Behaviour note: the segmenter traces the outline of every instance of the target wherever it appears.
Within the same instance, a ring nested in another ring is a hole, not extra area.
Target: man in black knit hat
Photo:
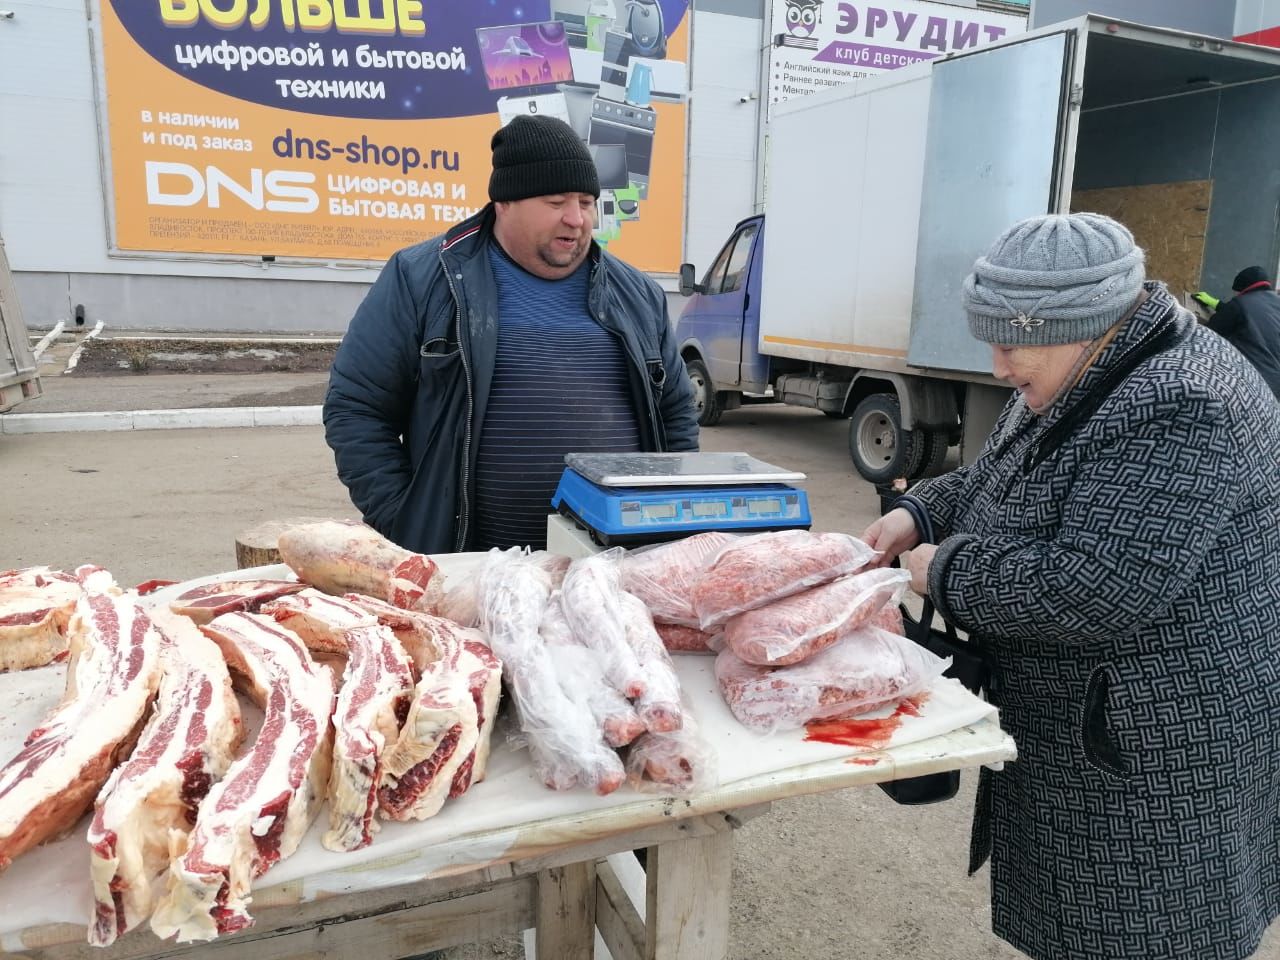
[[[699,437],[692,391],[669,324],[664,295],[654,282],[592,242],[600,182],[589,150],[566,123],[550,117],[518,116],[494,135],[488,206],[446,234],[398,252],[388,262],[358,310],[335,357],[324,407],[325,438],[335,453],[338,474],[368,524],[410,550],[433,553],[525,545],[544,547],[550,500],[568,452],[696,451]]]
[[[1236,296],[1219,304],[1202,292],[1195,295],[1198,301],[1215,310],[1206,323],[1208,327],[1229,341],[1258,370],[1276,397],[1280,399],[1280,300],[1266,271],[1260,266],[1250,266],[1239,272],[1231,285]]]

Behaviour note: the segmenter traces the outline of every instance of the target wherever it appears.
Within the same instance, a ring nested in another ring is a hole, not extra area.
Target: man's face
[[[588,193],[565,193],[542,196],[495,204],[496,218],[495,232],[498,240],[508,255],[529,272],[546,279],[559,279],[569,275],[584,261],[589,249],[596,212],[596,198]]]

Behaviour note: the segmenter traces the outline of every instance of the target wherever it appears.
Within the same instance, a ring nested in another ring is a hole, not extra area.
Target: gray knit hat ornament
[[[974,265],[974,271],[964,281],[962,297],[972,335],[983,342],[1010,346],[1036,346],[1090,341],[1102,335],[1128,312],[1141,293],[1145,277],[1145,257],[1129,230],[1113,219],[1092,212],[1066,215],[1046,215],[1026,219],[1009,228]]]

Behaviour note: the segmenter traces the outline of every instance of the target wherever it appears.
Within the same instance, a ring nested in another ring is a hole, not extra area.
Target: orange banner
[[[120,251],[379,261],[401,248],[443,232],[487,203],[491,135],[520,113],[549,113],[569,122],[593,151],[602,180],[597,240],[647,272],[675,272],[682,254],[688,37],[687,0],[509,2],[461,3],[439,0],[100,0],[116,249]]]

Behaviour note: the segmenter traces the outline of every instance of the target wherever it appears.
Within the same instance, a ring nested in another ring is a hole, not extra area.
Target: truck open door
[[[916,271],[908,361],[912,366],[991,373],[990,348],[970,335],[961,302],[961,287],[974,262],[1007,227],[1021,219],[1058,210],[1061,170],[1073,67],[1075,32],[1066,30],[975,52],[934,65],[917,247]]]
[[[0,238],[0,413],[7,412],[23,400],[38,397],[41,393],[36,362],[29,345],[28,334],[19,305],[2,238]]]

